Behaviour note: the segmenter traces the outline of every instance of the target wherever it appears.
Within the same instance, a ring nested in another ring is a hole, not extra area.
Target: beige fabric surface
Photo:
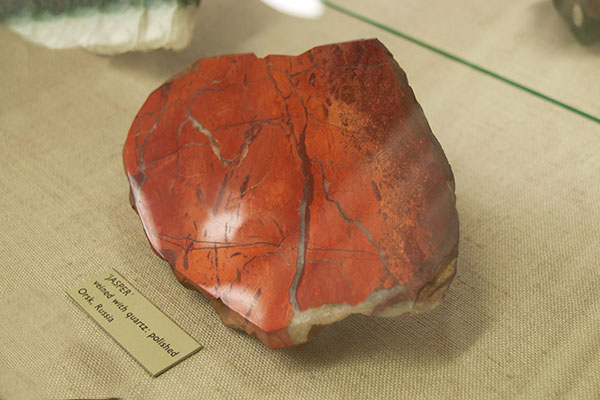
[[[183,53],[161,51],[107,58],[80,51],[51,51],[27,43],[0,25],[0,255],[0,398],[204,398],[219,399],[292,398],[531,399],[600,398],[600,184],[600,125],[442,57],[391,34],[330,9],[321,20],[307,21],[278,14],[257,1],[207,0],[202,5],[194,41]],[[458,274],[442,306],[428,314],[387,319],[351,317],[325,331],[317,340],[300,347],[273,352],[253,338],[224,327],[205,299],[179,285],[167,264],[151,252],[138,218],[128,203],[128,185],[122,168],[121,151],[131,121],[149,93],[162,82],[198,58],[238,52],[297,54],[319,44],[373,37],[381,39],[402,66],[455,172],[461,236]],[[154,303],[206,347],[198,353],[158,378],[152,378],[66,296],[66,289],[110,267],[117,269]],[[572,48],[567,36],[555,43],[556,53],[546,52],[548,69],[540,68],[537,55],[517,66],[509,56],[490,60],[488,49],[517,47],[516,39],[538,34],[506,12],[495,29],[486,35],[471,32],[472,44],[459,43],[451,49],[484,65],[488,58],[496,70],[542,90],[600,116],[598,45],[586,49]],[[410,24],[432,42],[446,45],[448,22],[459,29],[474,29],[458,14],[429,13],[430,1],[408,19],[399,2],[396,8],[377,2],[364,12],[387,23]],[[427,16],[428,28],[418,27],[417,16]],[[574,73],[579,81],[584,70],[588,84],[573,84]],[[552,17],[549,24],[562,30],[562,20]],[[361,9],[358,0],[341,3]],[[469,15],[469,2],[464,0],[463,15]]]

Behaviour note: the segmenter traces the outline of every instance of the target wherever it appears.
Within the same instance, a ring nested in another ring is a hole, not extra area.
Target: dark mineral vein
[[[145,147],[149,140],[152,135],[156,129],[162,117],[166,111],[168,104],[168,97],[170,90],[171,85],[166,83],[161,89],[162,94],[167,96],[156,120],[152,127],[142,142],[140,149],[138,161],[138,168],[142,175],[142,179],[140,183],[135,187],[134,200],[137,204],[143,185],[147,179],[146,171],[145,173],[146,166],[144,158]],[[136,139],[136,146],[137,144],[137,137]]]
[[[161,239],[168,239],[175,242],[186,241],[190,241],[198,244],[202,244],[211,246],[218,245],[223,245],[218,248],[226,248],[245,247],[261,245],[271,246],[276,247],[280,247],[282,243],[277,243],[262,241],[244,243],[230,242],[210,241],[196,240],[191,238],[185,237],[175,237],[162,233],[147,231],[151,234]]]
[[[321,171],[323,188],[325,199],[335,205],[339,214],[343,220],[356,226],[360,230],[371,245],[377,250],[377,254],[381,262],[383,268],[388,274],[391,277],[397,282],[396,278],[389,270],[386,259],[387,259],[387,255],[383,249],[375,242],[371,234],[361,222],[359,219],[353,219],[347,216],[339,202],[329,197],[329,186],[327,182],[323,162],[319,159],[314,160],[319,163]]]
[[[223,180],[216,199],[214,207],[212,212],[214,216],[215,215],[216,215],[219,208],[221,204],[226,187],[227,182],[229,177],[229,173],[226,173]]]

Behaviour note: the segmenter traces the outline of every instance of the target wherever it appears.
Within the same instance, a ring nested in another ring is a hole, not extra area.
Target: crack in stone
[[[363,69],[374,68],[388,65],[392,65],[393,64],[389,62],[386,62],[382,63],[367,65],[361,65],[355,64],[357,65],[352,65],[338,66],[326,69],[325,71],[332,71],[342,69]]]
[[[156,120],[152,127],[142,142],[140,149],[139,157],[137,162],[139,171],[142,175],[142,179],[140,183],[135,188],[135,192],[133,196],[135,204],[137,203],[143,186],[147,179],[147,176],[145,171],[146,165],[144,159],[145,146],[156,129],[162,117],[165,113],[169,103],[168,98],[170,90],[170,84],[164,86],[161,90],[166,93],[166,99]],[[136,151],[137,149],[137,137],[140,133],[136,134]]]
[[[299,208],[300,226],[299,240],[297,249],[296,270],[289,289],[289,301],[293,310],[298,311],[300,310],[297,298],[298,285],[304,271],[305,262],[310,229],[310,206],[314,193],[314,179],[311,171],[312,163],[308,155],[306,147],[306,132],[308,125],[308,111],[306,106],[302,97],[300,97],[300,101],[304,110],[305,123],[297,138],[296,136],[293,123],[291,123],[291,116],[288,104],[286,100],[294,94],[296,89],[289,73],[286,73],[288,80],[292,86],[292,93],[286,97],[283,93],[271,72],[271,68],[276,66],[266,62],[267,72],[276,90],[284,101],[287,119],[284,123],[288,125],[290,132],[290,136],[294,138],[296,152],[301,162],[301,172],[304,177],[303,192],[302,201]]]
[[[219,248],[223,248],[248,247],[259,245],[264,245],[282,248],[281,243],[276,243],[263,241],[259,241],[247,243],[231,242],[210,241],[193,239],[188,237],[176,237],[168,235],[163,233],[155,232],[148,230],[149,233],[161,239],[169,239],[175,241],[189,241],[200,244],[211,245],[226,245]]]
[[[324,248],[308,247],[307,250],[314,251],[321,251],[325,252],[329,251],[336,252],[360,253],[369,254],[374,256],[378,256],[378,254],[364,250],[348,249],[328,248]]]
[[[196,240],[188,236],[184,237],[178,237],[170,236],[164,233],[155,232],[148,230],[148,233],[159,238],[161,240],[185,250],[204,250],[227,249],[232,249],[242,247],[265,246],[276,247],[275,251],[284,250],[295,250],[295,247],[284,247],[283,244],[286,238],[282,237],[280,242],[278,243],[259,241],[247,243],[229,242],[221,242],[209,240]],[[203,247],[197,247],[189,246],[189,243],[195,243],[206,246]],[[181,244],[176,242],[183,242],[188,244]]]
[[[256,246],[267,246],[276,247],[277,249],[290,250],[294,250],[297,248],[289,247],[284,247],[273,243],[263,242],[250,242],[252,243],[240,244],[228,245],[224,245],[216,246],[217,249],[221,250],[251,247]],[[209,245],[211,246],[193,247],[193,246],[189,248],[189,251],[206,250],[215,251],[215,245]],[[159,239],[166,243],[168,243],[181,249],[185,251],[186,246],[171,240],[163,238]]]
[[[316,64],[312,64],[312,65],[308,67],[303,70],[298,71],[293,73],[288,73],[288,76],[291,78],[295,77],[299,75],[304,74],[316,68],[317,66]]]
[[[312,163],[308,155],[306,145],[306,132],[308,124],[308,112],[302,97],[300,100],[305,112],[305,123],[303,128],[298,137],[298,142],[296,147],[299,158],[302,160],[302,173],[306,179],[303,188],[303,199],[299,208],[300,220],[300,236],[298,246],[296,269],[289,292],[290,302],[294,310],[300,310],[297,298],[298,284],[303,274],[306,260],[306,256],[310,232],[310,208],[314,195],[314,178],[312,174]]]
[[[256,304],[257,304],[262,292],[262,288],[259,288],[255,293],[253,297],[253,302],[249,309],[245,315],[244,317],[246,321],[249,321],[250,319],[251,314]]]
[[[230,124],[225,124],[217,126],[212,129],[212,133],[220,130],[229,128],[234,127],[246,125],[272,125],[279,126],[279,124],[274,122],[278,122],[282,119],[279,117],[273,117],[275,118],[270,118],[262,120],[256,119],[252,119],[248,121],[241,122]]]
[[[185,247],[184,256],[184,260],[183,265],[185,270],[188,270],[189,264],[189,252],[192,247],[193,247],[193,243],[189,241],[188,240],[188,244]],[[188,234],[188,238],[189,240],[189,236]]]
[[[215,270],[215,277],[217,285],[216,293],[215,294],[217,295],[219,287],[221,286],[220,278],[219,273],[219,267],[218,252],[219,248],[215,245],[213,247],[214,254]],[[192,248],[189,250],[193,250],[193,246]]]
[[[183,128],[189,121],[186,119],[180,124],[178,128],[175,142],[176,148],[176,152],[175,173],[175,177],[173,181],[173,183],[170,190],[171,195],[173,194],[179,175],[179,141],[181,134],[181,132]]]
[[[177,155],[178,151],[182,149],[183,148],[191,146],[203,146],[208,145],[208,143],[202,142],[188,142],[180,146],[174,151],[159,157],[150,162],[145,164],[145,168],[147,169],[147,168],[152,166],[163,160],[168,158],[174,155]]]
[[[281,258],[284,264],[289,267],[290,265],[290,263],[286,260],[284,256],[281,252],[282,247],[280,247],[275,250],[275,251]]]
[[[192,104],[198,97],[207,92],[222,92],[232,87],[238,86],[242,86],[241,85],[236,83],[232,83],[220,88],[214,88],[208,87],[198,90],[191,95],[189,104]]]
[[[371,245],[377,250],[377,254],[381,262],[383,268],[388,274],[391,277],[398,283],[397,279],[390,271],[387,264],[387,255],[383,249],[375,242],[371,234],[362,223],[359,219],[353,219],[347,216],[338,202],[329,197],[329,184],[326,179],[323,162],[319,159],[314,159],[320,166],[324,195],[326,200],[334,204],[343,220],[356,226],[360,230]]]
[[[191,122],[195,130],[200,132],[206,136],[213,152],[223,167],[239,166],[247,156],[250,146],[262,129],[264,125],[262,122],[260,124],[252,125],[249,129],[244,132],[245,139],[238,152],[235,158],[231,159],[224,159],[221,152],[221,144],[213,135],[212,131],[203,126],[199,120],[194,117],[187,110],[187,118],[183,123]]]
[[[368,134],[368,132],[351,130],[345,128],[326,121],[322,120],[318,118],[312,114],[309,114],[308,116],[318,122],[334,128],[343,132],[353,135],[363,135]]]
[[[284,233],[280,226],[274,218],[270,216],[270,219],[276,227],[282,239],[285,237]]]

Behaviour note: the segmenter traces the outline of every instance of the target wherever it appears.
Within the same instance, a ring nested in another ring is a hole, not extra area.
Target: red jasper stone
[[[377,39],[321,46],[295,57],[275,55],[259,58],[252,54],[225,56],[200,60],[153,92],[134,119],[123,152],[125,169],[130,183],[132,202],[139,215],[152,248],[170,264],[179,281],[209,297],[225,323],[253,334],[273,349],[307,342],[323,327],[354,313],[385,316],[424,310],[437,305],[455,273],[458,241],[458,225],[452,171],[414,96],[405,75],[386,48]]]

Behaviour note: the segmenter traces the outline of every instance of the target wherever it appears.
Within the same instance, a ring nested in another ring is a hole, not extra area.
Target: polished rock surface
[[[133,122],[122,154],[131,189],[131,201],[139,215],[152,248],[171,265],[178,280],[208,297],[225,323],[254,335],[270,347],[279,348],[306,342],[326,326],[355,313],[384,316],[429,310],[438,304],[455,273],[458,242],[458,225],[452,171],[414,96],[405,75],[386,48],[377,39],[320,46],[296,57],[274,55],[261,58],[249,54],[201,59],[152,93]]]

